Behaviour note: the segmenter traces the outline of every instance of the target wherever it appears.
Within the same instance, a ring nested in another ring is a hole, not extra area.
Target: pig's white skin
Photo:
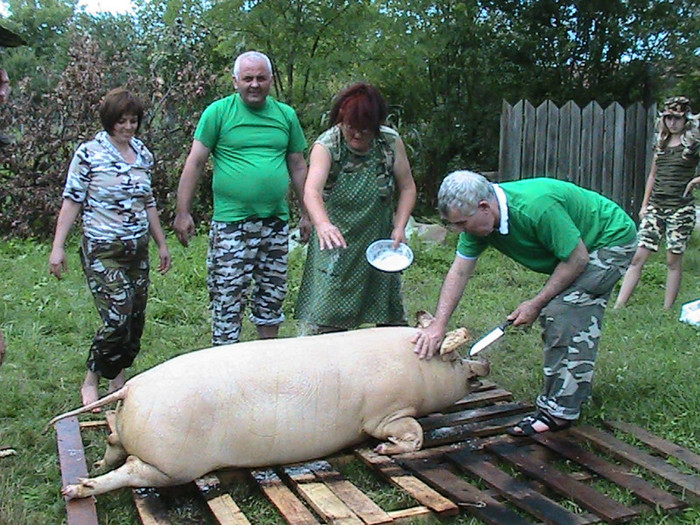
[[[416,450],[422,446],[422,430],[414,418],[448,407],[469,393],[469,378],[488,373],[488,364],[482,361],[418,359],[410,341],[417,329],[406,327],[386,327],[307,337],[262,340],[206,349],[178,356],[129,380],[120,392],[69,414],[83,412],[104,401],[124,399],[116,415],[116,435],[111,435],[103,466],[115,466],[129,456],[125,465],[108,474],[64,488],[67,497],[84,497],[127,486],[164,486],[185,483],[222,467],[259,467],[299,462],[329,455],[372,436],[387,441],[376,449],[379,453],[392,454]]]

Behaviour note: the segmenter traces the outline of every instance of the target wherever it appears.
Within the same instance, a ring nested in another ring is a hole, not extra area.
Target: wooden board
[[[58,452],[62,478],[62,486],[77,483],[79,478],[87,477],[87,469],[82,439],[77,417],[70,417],[56,423],[55,428],[57,435]],[[98,525],[97,515],[94,498],[74,499],[66,499],[67,525]]]
[[[623,523],[639,516],[639,512],[633,509],[628,508],[607,496],[597,491],[588,485],[581,482],[550,464],[541,462],[533,456],[531,446],[519,446],[506,443],[495,445],[490,445],[486,449],[513,465],[521,471],[545,486],[569,499],[584,508],[600,516],[608,523]]]

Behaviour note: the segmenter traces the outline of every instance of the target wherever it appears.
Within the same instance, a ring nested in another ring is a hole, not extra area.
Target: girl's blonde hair
[[[683,158],[691,157],[700,147],[700,114],[693,114],[690,105],[689,99],[682,96],[675,96],[666,100],[664,104],[664,109],[659,116],[656,122],[656,151],[659,152],[665,148],[671,136],[671,134],[665,122],[664,117],[671,115],[682,117],[686,120],[681,137],[681,143],[684,147],[683,152]]]

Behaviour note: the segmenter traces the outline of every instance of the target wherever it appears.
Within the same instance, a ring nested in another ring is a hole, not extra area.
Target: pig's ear
[[[427,328],[431,324],[434,319],[433,315],[426,311],[420,310],[416,312],[416,328]]]
[[[443,355],[452,352],[466,343],[472,338],[466,328],[458,328],[458,329],[448,332],[440,347],[440,355]]]

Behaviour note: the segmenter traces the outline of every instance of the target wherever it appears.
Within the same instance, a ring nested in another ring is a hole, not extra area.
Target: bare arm
[[[191,215],[191,205],[197,184],[203,172],[210,153],[210,150],[201,142],[195,139],[185,163],[178,186],[176,215],[173,226],[178,239],[184,246],[188,246],[189,240],[195,232],[194,222]]]
[[[645,185],[645,189],[643,199],[640,208],[639,215],[640,219],[646,214],[646,210],[648,205],[655,179],[657,169],[656,162],[656,154],[654,156],[648,177]]]
[[[331,249],[338,247],[347,248],[347,244],[339,229],[330,222],[323,199],[323,190],[329,174],[332,160],[329,152],[321,145],[315,144],[311,151],[308,175],[304,191],[304,203],[313,224],[316,229],[319,240],[320,250]]]
[[[152,237],[158,248],[160,264],[159,265],[159,270],[161,274],[167,273],[171,266],[171,257],[161,225],[157,209],[153,206],[146,209],[149,225],[149,229]]]
[[[414,351],[421,359],[425,358],[430,359],[439,348],[444,338],[448,323],[462,296],[467,284],[471,277],[477,264],[477,259],[467,259],[456,256],[445,278],[437,305],[434,319],[428,327],[419,331],[412,340],[415,344]]]
[[[589,253],[581,239],[568,259],[558,264],[540,292],[533,298],[520,304],[507,318],[513,321],[514,326],[530,324],[536,320],[541,310],[556,296],[567,288],[583,273],[589,260]]]
[[[393,168],[393,172],[399,193],[399,197],[394,219],[394,229],[391,237],[394,241],[394,246],[397,247],[399,242],[405,242],[405,229],[416,202],[417,191],[403,142],[400,138],[397,142],[396,158]]]
[[[7,73],[4,69],[0,69],[0,103],[5,103],[9,99],[9,95],[11,91],[9,75]]]
[[[308,213],[304,204],[304,189],[308,171],[306,162],[302,152],[292,153],[287,155],[287,164],[294,192],[300,207],[301,215],[299,226],[302,242],[307,242],[311,232],[311,225]]]
[[[53,243],[52,251],[49,258],[50,274],[54,275],[56,278],[61,279],[63,274],[68,270],[65,252],[65,242],[71,228],[81,209],[81,204],[69,199],[64,199],[58,216]]]

